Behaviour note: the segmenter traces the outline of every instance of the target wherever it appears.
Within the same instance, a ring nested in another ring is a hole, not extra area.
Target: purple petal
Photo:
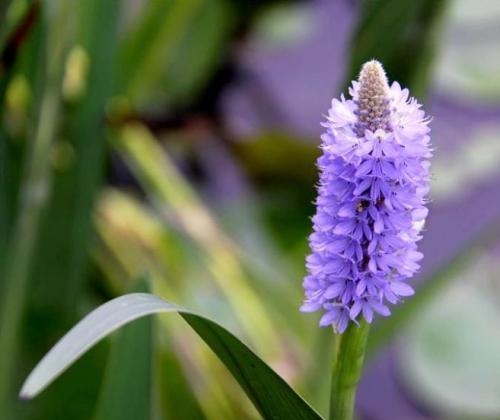
[[[400,281],[394,281],[390,283],[390,287],[391,289],[396,295],[401,296],[412,296],[414,293],[414,289],[413,291],[412,287],[405,283]]]
[[[303,312],[307,313],[308,312],[314,312],[321,308],[323,306],[317,302],[306,302],[300,307],[300,311]]]
[[[374,300],[371,300],[369,303],[372,309],[379,314],[383,316],[389,316],[391,313],[388,307],[381,303]]]

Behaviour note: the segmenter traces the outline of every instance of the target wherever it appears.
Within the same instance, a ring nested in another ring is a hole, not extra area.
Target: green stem
[[[366,321],[362,320],[359,327],[352,323],[342,335],[336,335],[334,354],[331,389],[330,408],[330,420],[353,420],[354,406],[357,385],[361,375],[369,329],[369,325]]]

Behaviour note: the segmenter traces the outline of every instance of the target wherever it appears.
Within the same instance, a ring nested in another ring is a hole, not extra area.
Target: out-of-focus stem
[[[25,163],[24,178],[20,187],[20,198],[19,213],[13,232],[4,274],[4,287],[0,307],[0,342],[2,349],[0,353],[0,418],[10,419],[13,372],[15,365],[20,327],[24,305],[27,285],[37,237],[41,214],[49,196],[50,186],[50,149],[54,138],[58,120],[62,71],[66,49],[64,39],[68,38],[65,30],[69,27],[68,20],[69,2],[62,0],[57,3],[51,3],[54,13],[48,35],[48,58],[45,74],[45,85],[39,107],[38,118],[31,147]]]
[[[352,322],[342,335],[337,335],[335,345],[333,363],[330,404],[330,420],[353,420],[354,406],[357,386],[361,375],[369,329],[369,325],[365,320],[361,320],[359,327]]]

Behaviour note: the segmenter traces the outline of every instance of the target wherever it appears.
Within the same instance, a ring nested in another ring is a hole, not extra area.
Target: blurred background
[[[304,265],[314,200],[320,124],[332,98],[344,92],[364,61],[375,57],[384,63],[389,77],[410,88],[432,117],[434,151],[431,211],[421,245],[425,257],[421,274],[413,281],[418,292],[387,319],[376,319],[371,334],[365,371],[359,391],[357,409],[361,420],[407,420],[500,418],[500,241],[500,2],[493,0],[321,0],[297,1],[249,0],[39,0],[0,0],[0,419],[109,419],[108,407],[123,407],[122,419],[255,419],[258,414],[220,362],[175,314],[137,322],[128,335],[119,333],[98,345],[35,401],[19,401],[16,397],[23,379],[41,357],[78,319],[102,302],[129,291],[146,290],[215,318],[250,345],[321,413],[327,412],[332,330],[317,328],[318,315],[300,314]]]

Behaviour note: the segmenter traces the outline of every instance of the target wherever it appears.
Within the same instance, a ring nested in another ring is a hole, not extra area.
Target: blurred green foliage
[[[383,63],[388,73],[390,80],[397,80],[404,86],[409,86],[415,96],[420,97],[425,94],[431,73],[432,60],[437,46],[438,36],[438,31],[448,0],[417,0],[413,1],[383,0],[364,0],[360,2],[363,8],[359,24],[354,32],[348,76],[349,81],[356,77],[362,64],[375,57]]]

